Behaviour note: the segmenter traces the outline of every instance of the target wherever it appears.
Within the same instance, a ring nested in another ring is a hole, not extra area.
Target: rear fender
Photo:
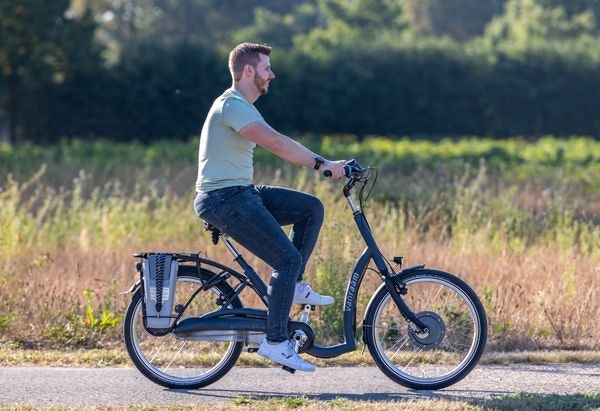
[[[124,291],[119,293],[119,295],[125,295],[127,294],[136,292],[139,287],[140,289],[141,283],[140,279],[133,284],[131,286],[128,290]]]

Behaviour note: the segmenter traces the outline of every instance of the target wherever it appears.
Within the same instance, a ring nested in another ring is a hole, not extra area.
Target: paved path
[[[521,392],[541,394],[568,394],[600,392],[600,364],[594,365],[567,364],[559,365],[521,365],[504,366],[478,366],[467,378],[455,385],[440,391],[413,391],[396,384],[374,367],[349,368],[333,367],[320,368],[314,373],[297,373],[293,375],[276,368],[235,368],[217,383],[200,390],[168,390],[149,381],[134,368],[60,368],[38,367],[0,367],[0,404],[28,404],[34,406],[119,406],[132,404],[167,405],[187,404],[231,401],[242,395],[257,398],[304,396],[312,399],[329,400],[339,397],[354,400],[386,401],[420,398],[470,399],[479,398],[491,398],[495,396]]]

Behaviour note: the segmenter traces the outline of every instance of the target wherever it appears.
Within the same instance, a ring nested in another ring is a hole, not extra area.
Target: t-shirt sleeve
[[[249,104],[234,98],[230,98],[225,103],[223,107],[222,117],[225,124],[233,128],[237,133],[244,127],[249,124],[260,121],[264,121],[262,117]]]

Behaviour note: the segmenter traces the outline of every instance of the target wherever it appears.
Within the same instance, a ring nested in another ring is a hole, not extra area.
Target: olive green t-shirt
[[[228,187],[251,185],[253,177],[253,154],[256,144],[238,133],[245,125],[264,120],[256,108],[250,103],[236,90],[230,88],[214,101],[205,121],[200,135],[198,177],[196,184],[196,192],[201,193]]]

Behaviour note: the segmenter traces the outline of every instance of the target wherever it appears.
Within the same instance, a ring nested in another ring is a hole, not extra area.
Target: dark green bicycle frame
[[[350,194],[351,185],[344,188],[344,193],[353,212],[353,217],[359,231],[366,245],[365,249],[356,264],[348,283],[345,296],[343,313],[344,343],[325,347],[314,344],[305,351],[311,355],[321,358],[333,358],[356,349],[356,342],[355,338],[356,328],[357,294],[371,259],[375,263],[381,278],[402,315],[410,323],[420,332],[426,330],[425,326],[414,314],[402,299],[399,290],[402,286],[400,279],[405,274],[411,273],[425,267],[421,265],[409,268],[397,273],[390,272],[389,265],[383,256],[373,236],[363,211],[357,208]],[[241,285],[232,296],[228,296],[228,300],[236,298],[246,286],[251,286],[261,298],[264,304],[268,306],[267,287],[255,271],[237,251],[225,236],[224,243],[234,256],[234,260],[238,263],[245,273],[241,274],[230,268],[210,260],[199,258],[199,263],[221,269],[221,273],[215,275],[215,281],[225,280],[231,275],[237,278]],[[257,310],[253,308],[244,308],[236,310],[256,314]],[[200,289],[207,289],[213,281],[210,281]],[[223,301],[223,307],[227,306],[227,301]],[[223,309],[223,315],[227,315],[227,310]],[[215,313],[217,317],[220,313]]]

